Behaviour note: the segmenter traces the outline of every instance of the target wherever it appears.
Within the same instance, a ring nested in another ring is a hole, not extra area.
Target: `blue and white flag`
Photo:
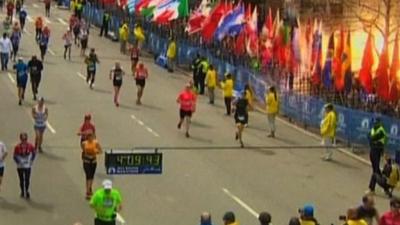
[[[227,35],[235,36],[236,35],[240,32],[244,24],[244,9],[243,5],[240,4],[226,16],[225,17],[220,24],[215,33],[215,37],[219,40],[221,40]]]
[[[128,1],[127,5],[129,13],[133,13],[135,11],[136,3],[137,5],[137,0],[128,0]]]

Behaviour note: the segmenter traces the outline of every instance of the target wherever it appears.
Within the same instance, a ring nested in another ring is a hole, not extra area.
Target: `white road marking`
[[[233,194],[227,189],[226,188],[222,188],[223,192],[228,196],[231,198],[246,210],[252,215],[257,218],[258,218],[258,213],[254,210],[248,205],[239,198]]]
[[[28,22],[33,22],[35,21],[31,18],[33,17],[27,16]]]
[[[39,8],[39,5],[35,4],[33,4],[34,9],[35,8]]]
[[[13,84],[16,84],[16,82],[11,73],[9,73],[7,74],[9,78]]]
[[[51,132],[51,133],[56,134],[56,131],[51,124],[47,121],[46,124],[49,129]]]
[[[51,55],[55,56],[56,55],[54,51],[52,51],[49,47],[48,51]]]
[[[117,214],[117,218],[116,216],[117,222],[118,220],[121,224],[125,224],[126,222],[122,216],[118,213]]]
[[[79,77],[85,81],[86,81],[86,77],[82,74],[79,72],[77,72],[78,77]]]
[[[58,20],[61,24],[65,25],[69,25],[61,18],[58,18]]]
[[[47,18],[45,18],[45,23],[47,24],[51,24],[52,22]]]
[[[137,118],[136,117],[135,115],[131,115],[131,118],[137,122],[135,123],[137,123],[142,126],[150,133],[156,137],[160,137],[160,135],[152,129],[146,125],[145,124],[144,122]]]

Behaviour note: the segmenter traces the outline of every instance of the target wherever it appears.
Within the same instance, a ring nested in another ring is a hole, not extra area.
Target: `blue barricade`
[[[219,80],[223,80],[225,73],[230,72],[234,76],[235,82],[235,91],[242,91],[245,85],[249,84],[253,91],[256,99],[260,103],[265,104],[265,95],[269,86],[275,85],[272,79],[264,74],[255,72],[248,68],[232,65],[218,58],[210,51],[201,47],[188,44],[187,42],[178,40],[177,45],[178,49],[177,54],[177,62],[182,65],[190,65],[197,53],[207,57],[217,71]],[[325,103],[320,99],[310,96],[305,96],[287,92],[289,93],[280,93],[280,113],[290,118],[295,121],[310,127],[319,128],[321,120],[323,116],[323,107]],[[371,120],[375,115],[372,113],[365,112],[340,106],[336,106],[336,110],[338,119],[337,130],[337,134],[339,138],[349,143],[363,144],[368,146],[368,141],[367,136],[371,128]],[[400,120],[385,116],[381,116],[385,128],[388,134],[389,138],[387,149],[392,152],[399,151],[400,141]],[[165,54],[167,49],[168,40],[150,31],[150,27],[146,21],[143,25],[146,33],[146,40],[144,47],[156,55]],[[103,11],[86,7],[84,11],[84,15],[94,25],[101,26]],[[118,36],[118,29],[121,23],[121,19],[112,15],[110,30],[115,32]],[[132,29],[135,20],[132,19],[130,26]],[[133,34],[131,34],[130,40],[133,40]]]

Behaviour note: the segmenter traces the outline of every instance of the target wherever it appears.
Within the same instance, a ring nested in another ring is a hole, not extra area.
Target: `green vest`
[[[386,145],[388,140],[386,139],[388,139],[387,134],[385,130],[381,124],[376,130],[375,127],[372,128],[370,132],[371,137],[372,137],[381,132],[383,132],[384,136],[378,140],[376,141],[378,142],[382,144],[382,145]]]
[[[202,67],[202,71],[205,75],[206,74],[208,70],[209,64],[207,60],[202,60],[200,64]]]

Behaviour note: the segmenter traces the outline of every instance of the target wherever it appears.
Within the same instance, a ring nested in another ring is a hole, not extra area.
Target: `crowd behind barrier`
[[[207,58],[212,65],[216,68],[220,79],[228,72],[233,74],[235,81],[235,90],[242,90],[245,84],[249,84],[253,90],[255,98],[261,105],[265,105],[265,95],[268,87],[272,85],[279,86],[276,81],[269,76],[245,67],[247,66],[229,63],[217,57],[207,48],[194,45],[187,41],[178,39],[177,42],[178,51],[176,60],[178,65],[189,66],[197,53],[199,53]],[[281,100],[280,109],[280,114],[289,118],[297,123],[304,125],[306,127],[319,128],[323,113],[323,107],[326,102],[317,97],[298,94],[291,91],[281,91],[280,96]],[[376,114],[335,105],[338,117],[338,121],[337,138],[343,141],[350,145],[368,145],[368,141],[367,137],[372,125],[371,119],[378,114]],[[155,55],[165,54],[168,43],[168,33],[164,32],[156,32],[157,28],[152,25],[148,22],[141,22],[145,31],[146,39],[143,47],[150,52]],[[383,115],[379,115],[388,134],[388,143],[387,148],[393,155],[396,151],[400,151],[400,120]],[[87,5],[84,10],[84,15],[92,25],[101,26],[104,10]],[[110,31],[117,35],[122,20],[127,21],[127,17],[119,13],[112,13],[110,25]],[[132,31],[135,24],[135,17],[128,18],[130,30]],[[134,38],[131,31],[129,40],[132,42]]]

